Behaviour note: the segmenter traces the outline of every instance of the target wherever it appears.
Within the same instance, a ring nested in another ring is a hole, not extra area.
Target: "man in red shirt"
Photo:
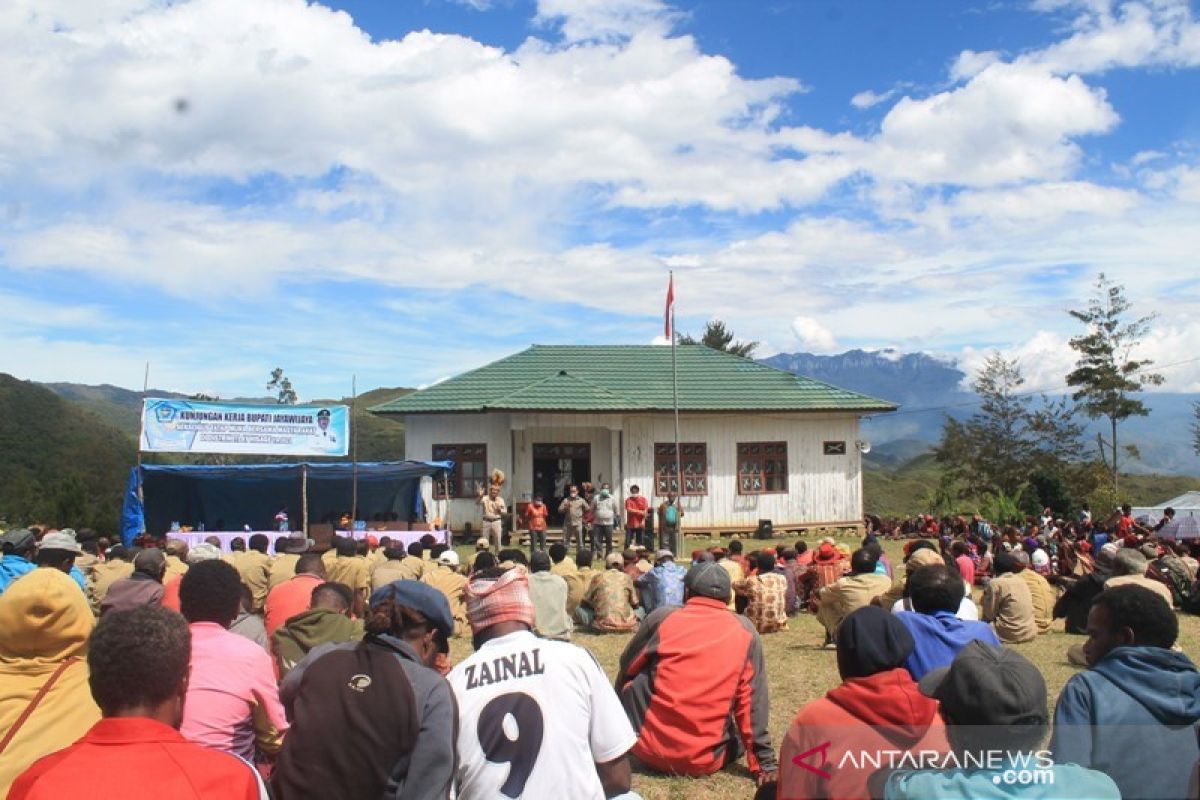
[[[268,594],[264,609],[265,613],[264,624],[268,638],[291,617],[306,611],[310,608],[313,590],[326,581],[324,563],[320,554],[306,553],[296,562],[296,576],[272,588]]]
[[[89,642],[88,661],[91,691],[103,717],[74,745],[38,760],[15,781],[7,797],[17,800],[54,800],[67,797],[88,797],[94,800],[149,800],[153,798],[236,798],[240,800],[267,799],[266,791],[253,768],[233,756],[189,742],[179,733],[189,676],[190,638],[188,624],[175,612],[158,607],[141,607],[130,610],[109,612],[100,620]]]
[[[645,522],[649,507],[649,502],[646,496],[640,494],[640,487],[632,484],[624,503],[626,514],[626,533],[624,549],[628,549],[632,545],[643,546],[645,537]]]

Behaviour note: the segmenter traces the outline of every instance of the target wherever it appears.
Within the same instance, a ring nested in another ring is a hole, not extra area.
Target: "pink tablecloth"
[[[250,536],[259,533],[266,535],[273,545],[276,538],[285,534],[278,531],[266,530],[268,531],[207,531],[175,532],[167,533],[168,537],[182,540],[190,547],[203,541],[209,537],[216,536],[221,542],[222,550],[229,551],[231,539],[238,537],[248,540]],[[357,531],[341,530],[336,533],[343,537],[362,539],[369,535],[375,535],[378,539],[387,536],[394,542],[402,542],[405,547],[413,542],[417,542],[427,534],[432,535],[438,543],[449,544],[449,532],[444,530],[422,531]]]

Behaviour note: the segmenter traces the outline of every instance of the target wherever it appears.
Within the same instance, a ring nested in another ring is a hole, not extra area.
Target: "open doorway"
[[[536,444],[532,445],[533,465],[533,494],[542,496],[549,509],[549,523],[554,526],[562,526],[562,516],[557,510],[570,485],[577,485],[590,480],[591,452],[589,443],[569,443],[565,444]]]

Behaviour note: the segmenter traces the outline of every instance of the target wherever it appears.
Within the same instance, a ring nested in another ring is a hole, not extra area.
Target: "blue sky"
[[[994,347],[1020,359],[1032,386],[1057,385],[1071,362],[1069,308],[1080,306],[1100,270],[1126,285],[1138,312],[1161,312],[1143,354],[1169,364],[1200,348],[1197,253],[1200,248],[1200,24],[1195,3],[1050,0],[998,2],[555,0],[377,0],[309,5],[299,0],[18,0],[0,12],[0,68],[7,124],[0,137],[0,369],[24,378],[139,386],[148,360],[156,387],[233,396],[256,393],[273,366],[283,366],[308,397],[345,394],[354,373],[361,387],[423,385],[535,343],[650,343],[659,332],[667,272],[675,269],[681,329],[697,330],[714,315],[770,352],[890,348],[931,351],[973,367]],[[1165,391],[1200,391],[1200,368],[1169,369]]]

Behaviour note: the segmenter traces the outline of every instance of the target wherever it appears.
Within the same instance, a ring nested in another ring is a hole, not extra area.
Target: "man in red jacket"
[[[186,741],[179,732],[189,677],[190,637],[188,625],[178,613],[158,607],[144,607],[108,613],[101,619],[90,639],[88,657],[92,694],[104,717],[72,746],[38,760],[15,781],[7,797],[11,800],[53,800],[70,797],[87,797],[96,800],[142,800],[150,798],[257,800],[268,796],[254,769],[234,756]]]
[[[768,729],[767,679],[761,641],[750,620],[728,611],[731,586],[728,572],[714,562],[701,562],[690,569],[685,578],[685,606],[662,607],[649,614],[622,654],[616,685],[623,705],[639,738],[631,752],[647,767],[670,775],[707,776],[736,761],[745,750],[749,767],[759,786],[775,781],[777,766]]]
[[[860,753],[935,751],[940,754],[948,751],[944,724],[938,713],[938,703],[923,695],[903,664],[915,645],[908,628],[892,614],[876,606],[866,606],[850,614],[839,624],[836,635],[838,668],[844,683],[801,708],[788,730],[780,754],[779,800],[800,800],[808,798],[853,798],[882,796],[882,782],[889,770],[883,769],[874,788],[870,784],[875,770],[859,758]]]

